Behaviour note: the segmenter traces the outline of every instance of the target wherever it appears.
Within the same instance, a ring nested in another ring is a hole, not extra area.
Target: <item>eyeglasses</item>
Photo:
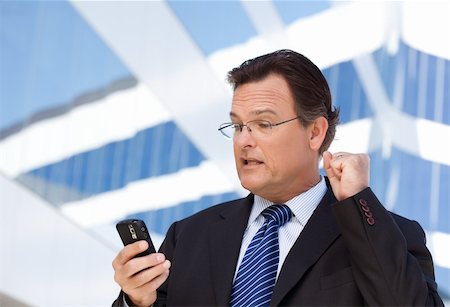
[[[231,139],[243,131],[244,126],[247,128],[248,132],[252,134],[255,138],[264,137],[270,135],[274,126],[278,126],[289,122],[295,120],[299,118],[299,115],[297,117],[290,119],[274,124],[268,121],[264,120],[256,120],[250,121],[244,124],[239,124],[228,122],[230,123],[225,123],[221,124],[218,130],[228,139]]]

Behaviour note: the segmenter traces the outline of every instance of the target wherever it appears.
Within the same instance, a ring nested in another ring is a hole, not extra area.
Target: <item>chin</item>
[[[262,190],[264,186],[262,183],[257,181],[252,178],[241,178],[240,182],[243,187],[254,194],[259,194],[261,193],[257,193]]]

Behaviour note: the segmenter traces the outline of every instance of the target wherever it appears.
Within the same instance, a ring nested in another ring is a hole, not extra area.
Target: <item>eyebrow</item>
[[[265,113],[269,113],[275,115],[277,115],[276,112],[270,109],[262,109],[258,110],[255,110],[250,112],[250,114],[255,115],[260,115]],[[231,110],[230,115],[230,117],[233,118],[239,118],[239,116],[233,112]]]

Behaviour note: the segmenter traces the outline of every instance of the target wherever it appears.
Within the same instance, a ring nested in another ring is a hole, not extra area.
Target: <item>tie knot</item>
[[[290,220],[292,216],[292,212],[291,210],[287,205],[283,204],[276,204],[270,206],[263,211],[262,214],[265,218],[267,222],[271,220],[276,222],[279,228],[280,227],[284,225],[284,224]]]

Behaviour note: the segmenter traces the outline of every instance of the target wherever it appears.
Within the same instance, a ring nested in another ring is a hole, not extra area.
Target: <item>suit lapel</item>
[[[330,188],[329,189],[308,222],[286,258],[275,287],[271,302],[271,306],[279,305],[284,296],[298,283],[310,266],[312,266],[339,235],[340,233],[334,218],[331,206],[336,200]]]
[[[209,250],[211,262],[211,270],[213,285],[215,292],[218,306],[222,306],[229,305],[229,302],[234,275],[242,241],[243,235],[248,223],[248,219],[253,205],[253,196],[251,193],[247,198],[238,201],[233,205],[221,213],[221,219],[211,227],[209,235]]]

